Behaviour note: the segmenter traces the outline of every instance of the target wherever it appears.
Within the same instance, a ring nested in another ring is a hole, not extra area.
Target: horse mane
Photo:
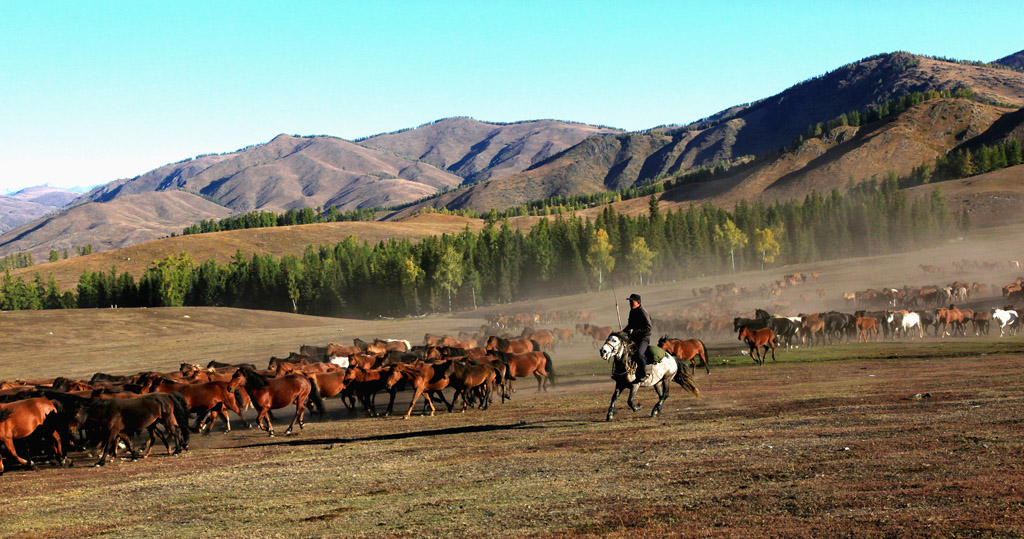
[[[670,337],[668,335],[664,335],[659,338],[657,345],[658,347],[662,347],[663,344],[668,341]]]
[[[265,388],[269,385],[269,381],[267,377],[247,367],[242,367],[238,370],[246,377],[245,389],[252,389],[256,390]]]

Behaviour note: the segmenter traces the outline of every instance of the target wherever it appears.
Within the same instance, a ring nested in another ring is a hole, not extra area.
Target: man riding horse
[[[633,292],[628,298],[631,309],[629,313],[627,325],[623,330],[629,335],[629,339],[633,345],[633,358],[637,367],[637,377],[641,380],[647,376],[646,352],[648,351],[652,329],[652,323],[650,315],[641,305],[641,296]]]

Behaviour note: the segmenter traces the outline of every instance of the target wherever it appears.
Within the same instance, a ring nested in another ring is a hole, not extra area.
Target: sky
[[[525,0],[487,2],[345,1],[261,2],[38,2],[0,2],[0,193],[43,184],[67,188],[99,185],[201,154],[227,152],[268,141],[278,134],[329,135],[353,139],[461,115],[494,122],[557,119],[636,130],[667,124],[686,124],[729,107],[774,95],[797,83],[874,54],[897,51],[989,62],[1024,49],[1024,3],[998,0],[976,3],[957,1],[655,2]]]

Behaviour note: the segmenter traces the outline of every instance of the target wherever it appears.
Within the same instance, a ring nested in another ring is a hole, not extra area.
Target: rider
[[[631,309],[629,313],[627,326],[623,329],[628,335],[633,347],[634,360],[637,366],[637,379],[643,379],[646,375],[646,352],[649,346],[652,329],[652,323],[650,315],[641,305],[641,297],[634,292],[628,298]]]

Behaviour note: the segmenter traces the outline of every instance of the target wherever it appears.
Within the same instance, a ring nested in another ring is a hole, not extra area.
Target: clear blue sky
[[[0,2],[0,192],[43,183],[64,187],[102,184],[202,153],[224,152],[267,141],[280,133],[356,138],[458,115],[491,122],[552,118],[638,130],[669,123],[688,123],[733,105],[771,96],[798,82],[876,53],[899,51],[989,62],[1024,48],[1021,1],[805,2],[586,2],[582,1],[448,2],[134,2]]]

